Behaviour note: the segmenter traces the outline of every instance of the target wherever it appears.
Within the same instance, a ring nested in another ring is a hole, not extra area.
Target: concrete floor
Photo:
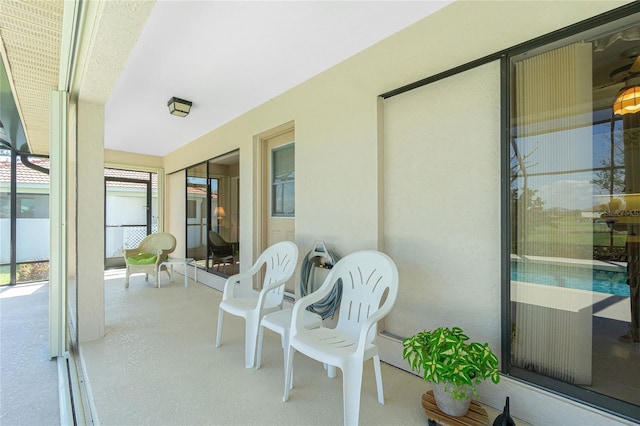
[[[340,370],[336,379],[329,379],[322,365],[299,354],[294,359],[294,386],[288,402],[283,402],[283,354],[278,335],[266,330],[261,369],[244,369],[244,319],[225,315],[221,348],[215,348],[217,316],[221,292],[189,279],[189,288],[184,288],[182,276],[178,275],[172,284],[163,273],[161,289],[156,288],[141,275],[131,277],[129,289],[124,289],[123,276],[110,271],[105,277],[106,334],[103,339],[82,344],[80,349],[86,370],[86,383],[93,398],[94,420],[104,425],[326,425],[343,423],[342,380]],[[361,400],[360,425],[424,425],[427,421],[421,405],[421,395],[431,386],[420,378],[383,363],[382,370],[385,398],[384,406],[377,402],[373,365],[369,360],[365,365]],[[490,422],[500,413],[487,406]]]
[[[58,372],[57,361],[49,359],[49,287],[47,282],[0,287],[0,425],[5,426],[47,426],[60,424],[58,386]]]
[[[162,288],[157,289],[141,275],[131,277],[130,289],[124,289],[123,271],[110,271],[105,274],[106,334],[103,339],[83,344],[80,351],[87,371],[86,381],[91,397],[93,423],[107,425],[313,425],[342,424],[342,378],[328,379],[322,366],[299,354],[295,359],[295,385],[288,403],[282,403],[283,374],[282,363],[283,355],[278,336],[266,330],[262,369],[244,369],[244,320],[225,315],[222,348],[215,348],[215,330],[221,292],[190,280],[188,289],[179,273],[173,283],[162,273]],[[57,363],[48,357],[48,286],[47,282],[0,288],[0,426],[60,425]],[[420,404],[420,396],[431,386],[417,377],[383,363],[382,369],[386,404],[377,404],[371,361],[365,364],[361,404],[361,425],[426,425],[426,418]],[[490,407],[486,407],[490,422],[500,413]]]

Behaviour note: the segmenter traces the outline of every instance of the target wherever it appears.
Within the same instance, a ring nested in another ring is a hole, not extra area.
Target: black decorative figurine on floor
[[[493,426],[515,426],[515,421],[511,418],[509,410],[509,397],[506,397],[506,403],[504,408],[503,413],[496,417],[496,418],[493,423]]]

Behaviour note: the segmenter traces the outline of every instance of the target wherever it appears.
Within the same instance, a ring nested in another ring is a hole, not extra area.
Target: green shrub
[[[49,278],[49,262],[39,262],[37,263],[26,263],[20,264],[16,274],[16,281],[19,283],[48,280]]]

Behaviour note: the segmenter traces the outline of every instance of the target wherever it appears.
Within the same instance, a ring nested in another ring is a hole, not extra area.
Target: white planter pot
[[[459,399],[454,399],[452,394],[444,391],[445,383],[441,383],[439,384],[433,384],[434,397],[436,404],[441,411],[452,416],[464,416],[468,411],[472,399],[473,393],[470,389],[458,388],[457,391],[467,394],[467,398]],[[447,388],[449,388],[453,385],[446,384]]]

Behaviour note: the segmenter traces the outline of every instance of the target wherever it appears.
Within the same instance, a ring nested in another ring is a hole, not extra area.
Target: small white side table
[[[193,262],[195,260],[192,258],[169,258],[161,263],[158,267],[157,275],[160,276],[160,270],[162,265],[166,265],[169,266],[169,272],[172,283],[174,278],[174,273],[173,266],[177,264],[184,264],[184,285],[186,289],[188,286],[188,276],[187,269],[189,265],[189,262]],[[197,281],[197,266],[194,262],[194,281],[198,282]],[[158,288],[160,288],[160,280],[158,280]]]

